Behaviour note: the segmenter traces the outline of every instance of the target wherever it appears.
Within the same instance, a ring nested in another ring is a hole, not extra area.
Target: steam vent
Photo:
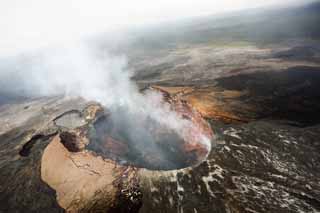
[[[129,116],[123,109],[112,113],[97,103],[89,103],[81,99],[71,100],[65,100],[57,98],[36,100],[26,105],[17,105],[14,110],[24,115],[23,119],[28,120],[28,124],[20,121],[10,119],[11,113],[5,112],[11,123],[1,128],[3,145],[11,146],[12,151],[5,154],[2,159],[8,158],[12,159],[11,166],[17,166],[18,171],[14,169],[7,170],[7,175],[1,177],[1,181],[9,180],[10,184],[1,189],[1,202],[7,199],[2,195],[14,193],[15,199],[22,199],[18,206],[11,205],[8,200],[6,205],[1,205],[1,208],[13,208],[17,209],[31,206],[37,210],[46,209],[49,205],[51,210],[65,210],[69,212],[87,211],[92,212],[139,212],[145,202],[153,202],[152,190],[161,190],[154,186],[149,185],[154,181],[167,180],[177,185],[177,173],[186,171],[202,164],[210,153],[213,140],[213,133],[208,122],[189,104],[176,96],[172,96],[167,92],[158,88],[150,88],[150,90],[156,90],[162,94],[165,100],[178,115],[192,124],[182,135],[151,118],[144,122],[137,116]],[[24,197],[26,189],[33,191],[32,198]],[[19,184],[9,179],[14,173]],[[11,191],[11,184],[17,184],[16,191]],[[37,116],[39,112],[46,113],[44,117]],[[12,131],[6,132],[6,127],[10,127]],[[173,202],[174,197],[167,197]],[[16,144],[9,142],[15,140]],[[13,135],[19,135],[16,139]]]
[[[162,93],[173,110],[182,118],[191,122],[192,126],[186,128],[182,136],[164,124],[160,124],[157,120],[147,117],[145,120],[138,115],[131,115],[126,113],[126,109],[122,110],[121,109],[111,113],[105,112],[98,116],[89,129],[89,136],[90,142],[87,148],[106,159],[111,159],[122,165],[129,165],[139,168],[145,168],[151,170],[172,170],[179,169],[199,164],[207,157],[211,147],[210,141],[213,136],[212,130],[207,122],[201,117],[200,113],[195,110],[188,104],[176,98],[170,97],[169,93],[162,91]]]
[[[209,108],[217,111],[207,109],[209,103],[203,101],[203,95],[216,88],[176,87],[154,86],[148,89],[158,91],[176,114],[193,125],[180,134],[153,119],[143,119],[138,116],[129,115],[125,109],[111,110],[93,102],[88,102],[83,99],[66,99],[61,97],[41,98],[30,101],[6,105],[0,107],[0,116],[4,123],[0,127],[0,166],[1,170],[0,183],[0,212],[88,212],[213,212],[250,212],[252,208],[259,212],[275,212],[282,208],[284,213],[289,206],[303,212],[315,212],[319,205],[319,185],[316,176],[318,169],[309,169],[318,166],[319,151],[313,148],[318,138],[317,127],[298,128],[264,121],[254,121],[247,123],[248,118],[234,115],[236,111],[227,108],[233,104],[227,103],[224,108],[217,106]],[[237,92],[218,88],[213,97],[226,96],[235,105],[239,103],[236,98],[240,95]],[[310,79],[320,79],[312,75]],[[297,79],[304,81],[303,76]],[[212,100],[211,105],[218,103]],[[309,153],[306,158],[303,153]]]
[[[318,195],[310,189],[319,189],[317,178],[313,179],[316,170],[309,169],[320,155],[307,141],[318,141],[315,127],[296,128],[260,121],[245,123],[245,118],[237,117],[227,110],[209,111],[201,96],[207,88],[153,86],[148,89],[160,92],[165,101],[177,115],[194,124],[181,135],[152,119],[144,120],[137,116],[128,115],[124,108],[116,111],[105,108],[94,102],[88,102],[82,99],[66,99],[61,97],[43,98],[30,101],[2,106],[0,110],[0,116],[5,123],[0,126],[0,163],[1,169],[0,184],[0,212],[43,212],[193,212],[238,212],[249,212],[249,207],[257,210],[273,212],[291,205],[298,209],[308,212],[319,207]],[[222,93],[215,93],[215,97],[225,95],[232,100],[231,94],[238,97],[236,92],[226,90]],[[308,158],[302,156],[307,150]],[[256,156],[262,156],[260,160]]]
[[[0,0],[0,213],[238,213],[320,213],[320,0],[255,1],[251,0],[223,1],[174,1],[50,1],[43,0],[21,1]]]

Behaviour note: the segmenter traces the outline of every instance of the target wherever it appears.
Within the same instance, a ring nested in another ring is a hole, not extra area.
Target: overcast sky
[[[122,28],[136,25],[151,24],[163,21],[167,21],[189,17],[220,13],[228,11],[276,5],[276,6],[292,4],[300,1],[298,0],[197,0],[162,0],[158,1],[146,0],[39,0],[0,0],[0,56],[17,53],[19,51],[35,47],[38,47],[63,40],[78,38],[84,35],[106,30]]]

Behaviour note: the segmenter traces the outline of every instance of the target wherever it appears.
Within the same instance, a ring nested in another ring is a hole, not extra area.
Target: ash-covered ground
[[[129,57],[129,66],[134,72],[133,79],[142,90],[151,87],[164,91],[172,97],[190,105],[206,119],[213,132],[212,148],[206,160],[199,164],[177,170],[157,171],[129,166],[106,158],[85,148],[90,142],[86,136],[91,127],[101,116],[103,110],[99,104],[81,99],[66,99],[62,97],[48,97],[29,100],[2,96],[0,110],[0,212],[185,212],[320,212],[320,113],[320,58],[319,3],[287,10],[268,11],[256,18],[256,13],[234,14],[221,19],[207,18],[185,23],[178,26],[160,26],[150,33],[137,34],[136,42],[121,47],[116,51],[125,52]],[[113,144],[109,148],[115,148],[120,154],[129,147]]]

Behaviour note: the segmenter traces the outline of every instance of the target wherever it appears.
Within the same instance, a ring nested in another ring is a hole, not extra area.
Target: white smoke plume
[[[87,43],[83,42],[78,42],[66,46],[53,48],[19,57],[13,60],[4,61],[1,65],[0,80],[0,87],[6,89],[1,92],[11,93],[11,95],[22,95],[30,97],[48,96],[65,94],[66,96],[75,97],[80,96],[90,101],[96,101],[100,103],[114,114],[125,114],[127,121],[131,126],[128,127],[133,129],[134,123],[130,120],[135,119],[141,120],[135,124],[146,122],[151,118],[161,125],[165,126],[174,131],[184,138],[192,123],[179,117],[175,112],[171,110],[169,104],[162,100],[162,95],[156,92],[148,92],[145,94],[140,93],[135,83],[130,80],[130,70],[127,68],[126,57],[110,55],[107,51],[99,51]],[[210,141],[204,136],[200,141],[210,148]],[[133,130],[131,134],[137,134]]]
[[[148,25],[184,17],[198,16],[263,6],[280,5],[279,1],[275,0],[266,1],[240,0],[215,1],[201,0],[196,3],[192,0],[176,1],[167,0],[155,3],[147,0],[135,1],[118,1],[114,2],[97,0],[90,1],[60,0],[55,1],[39,0],[22,1],[12,0],[2,0],[0,6],[0,103],[4,96],[21,96],[36,97],[63,94],[70,96],[80,96],[88,100],[94,100],[99,102],[109,109],[115,111],[121,108],[128,114],[143,120],[151,118],[183,135],[191,124],[190,122],[182,119],[163,101],[161,95],[153,92],[143,95],[138,91],[137,87],[130,79],[130,71],[127,67],[126,57],[110,55],[107,51],[98,51],[86,42],[79,41],[83,37],[104,31],[108,28],[114,30],[141,25]],[[286,0],[285,3],[300,2],[299,0]],[[207,139],[203,139],[204,143],[209,146]],[[56,45],[64,41],[63,45]]]

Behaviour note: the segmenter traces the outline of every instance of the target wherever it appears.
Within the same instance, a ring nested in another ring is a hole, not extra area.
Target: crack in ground
[[[88,173],[95,174],[101,176],[101,173],[98,172],[92,169],[90,169],[90,165],[89,164],[81,165],[78,164],[75,159],[74,159],[70,156],[68,156],[69,158],[77,168],[82,169],[88,171],[90,172]]]

